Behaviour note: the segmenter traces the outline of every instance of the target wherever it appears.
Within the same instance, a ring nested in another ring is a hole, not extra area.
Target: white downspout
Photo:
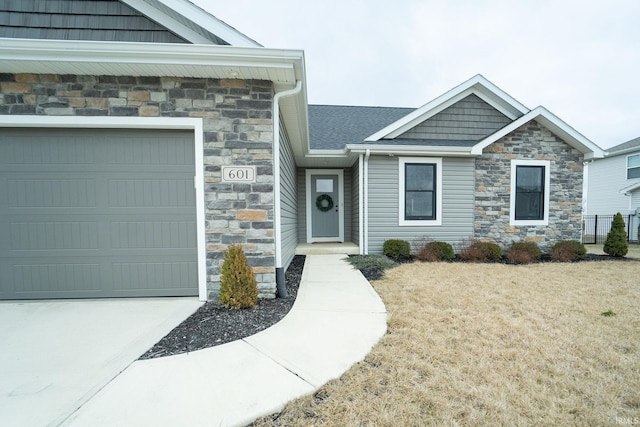
[[[363,211],[364,215],[364,255],[368,255],[369,251],[368,226],[368,185],[369,178],[368,175],[368,165],[370,154],[370,149],[367,149],[364,159],[364,183],[363,187],[364,191],[364,207]]]
[[[280,177],[280,113],[279,102],[281,98],[289,97],[300,93],[302,86],[302,81],[298,79],[295,88],[288,90],[276,93],[273,100],[273,119],[274,123],[273,142],[273,163],[274,185],[274,224],[275,258],[276,284],[277,296],[283,298],[287,296],[286,283],[285,285],[282,257],[281,217],[280,210],[281,210],[280,189],[281,182]]]
[[[359,158],[358,167],[359,172],[358,177],[359,175],[359,199],[358,203],[359,221],[359,235],[358,239],[359,247],[359,254],[364,255],[364,194],[363,195],[364,189],[364,155],[360,153]]]

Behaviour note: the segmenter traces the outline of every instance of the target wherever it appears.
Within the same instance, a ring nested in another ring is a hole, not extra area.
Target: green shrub
[[[385,256],[381,255],[356,255],[354,256],[350,256],[348,260],[355,268],[360,270],[370,268],[376,268],[385,269],[393,267],[397,265],[394,261]]]
[[[514,242],[510,247],[506,255],[508,260],[511,262],[519,264],[531,263],[540,259],[542,255],[542,253],[540,249],[536,243],[528,241],[529,242]]]
[[[460,258],[466,261],[497,261],[502,258],[503,252],[500,246],[493,242],[474,240],[469,244],[465,245],[459,253]]]
[[[613,257],[624,257],[628,251],[628,246],[625,225],[622,215],[618,212],[615,216],[612,222],[611,228],[607,236],[603,249],[604,252]]]
[[[357,255],[355,256],[351,256],[347,259],[352,265],[362,273],[367,280],[378,280],[383,278],[385,270],[393,267],[397,265],[393,260],[383,255]]]
[[[253,271],[249,265],[241,246],[237,245],[231,245],[225,252],[223,264],[221,270],[220,289],[219,302],[228,308],[239,309],[249,308],[256,305],[258,294],[257,283]]]
[[[567,241],[560,241],[554,244],[551,250],[550,256],[553,261],[566,262],[572,262],[584,258],[587,252],[585,246],[581,243],[577,241],[573,240]]]
[[[383,254],[388,257],[396,261],[400,261],[407,260],[411,258],[411,249],[410,244],[408,241],[396,239],[391,239],[385,241],[383,245]]]
[[[453,247],[449,243],[437,241],[433,241],[435,242],[430,242],[425,245],[416,256],[419,260],[426,261],[449,261],[454,259],[455,255]]]

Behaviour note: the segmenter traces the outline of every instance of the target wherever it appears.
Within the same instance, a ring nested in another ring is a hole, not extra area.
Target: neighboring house
[[[602,157],[602,150],[542,106],[531,111],[479,74],[418,109],[324,106],[307,106],[303,51],[267,49],[185,0],[39,1],[29,2],[0,2],[0,173],[0,299],[180,295],[199,295],[200,299],[216,298],[223,252],[231,244],[242,244],[255,272],[262,297],[273,297],[297,248],[303,244],[347,242],[360,253],[381,253],[383,241],[392,238],[413,239],[425,237],[456,243],[469,238],[490,239],[505,247],[514,241],[531,240],[546,248],[556,240],[581,238],[583,161]]]
[[[610,148],[606,150],[604,158],[588,164],[586,173],[587,179],[586,192],[585,215],[613,215],[618,212],[622,214],[626,222],[630,219],[629,240],[637,240],[640,215],[640,137]],[[608,230],[599,230],[600,234],[606,234]]]

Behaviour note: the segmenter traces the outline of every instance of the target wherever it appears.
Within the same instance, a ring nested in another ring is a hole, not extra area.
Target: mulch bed
[[[305,261],[305,256],[295,256],[285,274],[285,278],[288,294],[288,298],[260,299],[255,307],[242,310],[228,309],[222,306],[216,301],[208,301],[193,314],[174,329],[138,359],[142,360],[190,352],[219,345],[244,338],[259,332],[271,326],[281,320],[290,310],[296,298]]]
[[[574,262],[612,261],[638,261],[637,259],[625,257],[614,257],[607,255],[592,254],[588,253],[581,259]],[[382,279],[384,275],[384,269],[379,267],[368,267],[360,270],[361,272],[368,281],[373,281]],[[543,254],[538,263],[554,262],[548,254]],[[514,264],[510,262],[504,257],[498,261],[485,261],[487,262],[492,263]],[[407,260],[397,261],[399,264],[404,263],[418,262],[413,259]],[[448,262],[465,262],[456,255],[455,259]]]
[[[288,298],[260,299],[257,305],[251,309],[239,310],[228,309],[222,306],[216,301],[209,301],[202,306],[192,315],[174,329],[139,358],[142,360],[185,353],[219,345],[244,338],[259,332],[271,326],[281,320],[290,310],[296,298],[304,265],[305,256],[295,256],[285,274],[285,278],[288,294]],[[587,254],[583,259],[576,262],[593,261],[638,261],[634,259],[623,257],[612,257],[607,255]],[[384,269],[373,267],[360,270],[368,281],[380,280],[384,275]],[[539,262],[552,262],[548,256],[544,256]],[[509,263],[504,259],[496,263]],[[459,258],[451,262],[463,262]]]

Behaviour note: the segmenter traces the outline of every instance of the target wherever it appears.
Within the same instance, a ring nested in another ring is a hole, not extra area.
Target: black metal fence
[[[582,222],[582,244],[602,244],[605,242],[607,235],[610,230],[613,219],[615,215],[584,215]],[[632,215],[622,216],[625,221],[625,226],[627,237],[627,241],[629,241],[631,236],[631,231]]]

